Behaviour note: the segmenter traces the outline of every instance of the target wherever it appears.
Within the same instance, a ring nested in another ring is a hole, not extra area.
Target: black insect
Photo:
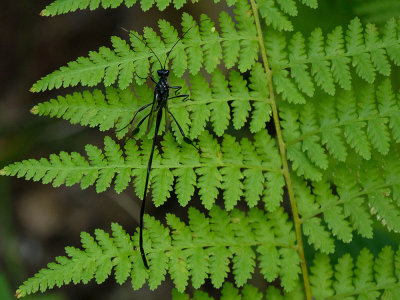
[[[149,133],[153,126],[154,119],[156,120],[153,141],[148,163],[144,192],[142,202],[140,214],[140,233],[139,242],[140,250],[144,266],[148,269],[149,267],[143,247],[143,219],[145,208],[145,203],[150,172],[156,143],[156,139],[159,131],[163,113],[164,111],[165,125],[165,130],[166,132],[170,130],[171,123],[169,117],[171,116],[178,128],[185,142],[193,146],[198,150],[198,149],[189,138],[186,137],[180,125],[173,114],[168,110],[168,100],[172,99],[181,98],[185,101],[188,99],[189,95],[185,94],[180,95],[179,90],[183,87],[179,86],[169,86],[168,82],[169,70],[166,69],[166,62],[171,52],[179,42],[191,28],[189,28],[175,43],[167,53],[164,66],[154,51],[150,48],[148,44],[141,39],[132,32],[130,33],[143,43],[153,54],[157,58],[161,68],[157,72],[159,79],[157,83],[150,75],[149,77],[155,84],[153,101],[150,103],[145,105],[137,110],[130,124],[134,121],[138,113],[151,106],[151,111],[144,117],[140,120],[136,127],[132,132],[133,135],[137,134],[141,125],[148,119],[146,135]],[[173,97],[169,97],[169,93],[171,89],[175,90],[175,94]]]

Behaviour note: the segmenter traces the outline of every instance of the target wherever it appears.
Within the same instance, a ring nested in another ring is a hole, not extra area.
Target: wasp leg
[[[189,95],[187,94],[183,94],[185,95],[179,95],[172,97],[168,98],[169,100],[171,99],[180,98],[184,98],[183,101],[184,102],[188,100],[189,100]]]
[[[132,132],[132,136],[136,135],[139,131],[140,127],[143,123],[150,115],[152,113],[148,113],[144,118],[143,117]]]
[[[170,114],[174,120],[178,127],[180,132],[183,137],[183,139],[187,144],[191,145],[199,151],[201,150],[193,143],[193,141],[186,137],[180,125],[172,113],[169,111]]]
[[[115,132],[119,132],[125,129],[129,126],[130,126],[132,122],[133,122],[136,117],[138,113],[142,111],[151,105],[153,103],[148,103],[150,104],[147,104],[144,106],[140,108],[139,109],[139,110],[135,112],[134,117],[132,119],[127,125],[120,129]]]
[[[182,101],[187,101],[189,97],[189,95],[179,95],[179,92],[182,88],[182,86],[172,86],[168,87],[171,89],[175,89],[175,97],[168,98],[170,99],[182,97],[184,97],[184,100]]]

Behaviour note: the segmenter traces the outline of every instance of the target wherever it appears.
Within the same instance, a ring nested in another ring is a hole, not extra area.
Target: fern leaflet
[[[281,162],[273,139],[264,131],[256,135],[254,144],[244,138],[239,143],[232,137],[225,135],[222,147],[208,134],[203,133],[200,137],[199,144],[203,152],[200,156],[195,149],[189,149],[186,144],[183,148],[179,147],[171,135],[166,136],[162,143],[163,154],[155,153],[153,167],[150,180],[153,191],[153,200],[156,206],[160,206],[169,198],[175,177],[178,202],[185,207],[194,193],[194,187],[198,186],[200,198],[204,206],[209,209],[213,206],[219,193],[218,188],[222,187],[226,209],[231,210],[244,195],[249,207],[255,206],[262,197],[266,206],[271,211],[276,209],[282,200],[284,182],[281,170]],[[110,138],[106,136],[104,152],[91,144],[86,146],[87,159],[75,152],[69,154],[63,151],[58,155],[52,154],[48,160],[44,158],[37,160],[31,159],[9,165],[1,171],[2,175],[22,177],[28,180],[41,181],[46,184],[51,182],[55,187],[65,184],[69,186],[80,183],[82,190],[95,184],[97,192],[102,192],[109,188],[114,178],[114,190],[119,193],[126,189],[129,183],[133,180],[137,196],[143,194],[145,173],[147,166],[147,156],[151,145],[149,140],[144,140],[140,150],[132,140],[128,140],[124,147],[124,154],[118,144]]]
[[[346,163],[338,164],[330,169],[322,181],[313,183],[311,189],[306,184],[298,178],[294,180],[295,193],[298,200],[300,215],[301,213],[304,233],[308,238],[308,242],[313,245],[315,249],[325,253],[333,253],[335,249],[332,235],[346,243],[352,241],[354,229],[363,237],[372,238],[372,217],[376,217],[388,230],[400,231],[400,198],[398,178],[400,174],[400,164],[398,146],[385,155],[375,154],[375,162],[363,161],[359,159],[353,153]],[[357,168],[361,170],[356,172]]]
[[[222,58],[229,68],[237,62],[242,72],[249,70],[255,63],[258,56],[246,54],[259,52],[254,21],[250,18],[241,18],[249,9],[248,4],[241,0],[235,9],[237,25],[225,11],[220,14],[221,35],[215,28],[215,24],[205,15],[201,15],[200,26],[196,24],[192,16],[186,13],[182,14],[182,23],[183,31],[190,30],[176,47],[172,56],[171,68],[176,76],[180,77],[187,67],[193,75],[198,73],[202,65],[210,74],[214,71]],[[149,58],[153,65],[153,72],[160,68],[159,64],[151,51],[131,34],[130,39],[131,46],[124,40],[114,35],[111,39],[113,49],[102,47],[97,51],[91,51],[88,57],[81,57],[56,71],[42,78],[32,86],[31,91],[38,92],[62,87],[75,86],[79,84],[86,86],[94,86],[102,82],[106,87],[117,82],[120,89],[126,89],[134,77],[137,83],[142,84],[143,78],[149,74],[150,68]],[[173,42],[177,40],[177,30],[165,20],[159,20],[159,26],[162,36],[169,45],[165,44],[152,28],[145,27],[143,40],[150,45],[159,58],[163,61]],[[232,55],[230,48],[232,44],[232,40],[240,48],[239,55]]]
[[[328,168],[329,155],[339,161],[346,161],[349,146],[364,159],[370,160],[373,149],[384,155],[389,152],[391,142],[400,143],[400,110],[399,101],[395,96],[390,82],[387,78],[376,88],[371,85],[364,85],[357,97],[351,92],[342,91],[335,99],[328,98],[323,101],[319,99],[314,103],[310,102],[303,106],[281,106],[281,110],[283,133],[287,142],[288,157],[293,163],[293,167],[297,174],[312,180],[320,180],[322,176],[322,171]]]
[[[286,299],[293,300],[300,299],[304,298],[304,294],[302,290],[299,282],[296,283],[297,288],[291,292],[285,293],[283,297],[281,294],[281,291],[272,285],[268,287],[266,291],[265,296],[254,286],[249,284],[244,285],[243,288],[239,289],[235,287],[231,283],[227,282],[223,286],[221,290],[221,297],[218,299],[225,300],[260,300],[264,299],[273,300],[281,300]],[[175,288],[172,292],[172,300],[187,300],[191,299],[196,300],[209,300],[216,299],[211,297],[205,292],[198,290],[194,291],[192,298],[189,294],[180,293]]]
[[[298,15],[298,2],[315,9],[318,4],[317,0],[280,0],[276,1],[270,0],[258,0],[258,3],[262,17],[264,18],[267,25],[271,25],[278,30],[292,30],[293,26],[288,17],[293,17]],[[124,4],[127,8],[133,6],[138,0],[56,0],[48,5],[40,14],[44,16],[53,16],[85,9],[93,10],[99,8],[100,4],[103,9],[114,8]],[[143,11],[147,11],[155,4],[160,11],[164,10],[172,3],[176,9],[180,9],[187,1],[183,0],[140,0],[141,8]],[[240,5],[240,0],[226,0],[227,6]],[[215,4],[221,0],[214,0]],[[198,2],[198,0],[194,0],[191,2]]]
[[[398,67],[400,63],[400,44],[398,36],[398,20],[394,19],[389,20],[385,25],[383,37],[379,36],[377,27],[370,23],[364,29],[359,19],[355,18],[350,23],[346,32],[340,27],[336,27],[325,39],[320,28],[315,29],[311,34],[308,41],[308,53],[306,53],[306,41],[301,33],[294,34],[290,40],[287,48],[287,42],[282,34],[271,34],[266,37],[268,52],[271,58],[271,64],[274,84],[277,92],[284,99],[291,103],[306,103],[304,95],[313,97],[316,85],[329,95],[334,95],[336,91],[336,84],[346,90],[350,90],[352,77],[350,66],[354,67],[356,74],[369,83],[374,83],[377,73],[388,77],[390,73],[390,61]]]
[[[251,71],[250,83],[248,88],[245,80],[237,71],[230,71],[228,82],[220,71],[213,71],[211,88],[203,76],[197,75],[190,80],[191,90],[191,101],[182,102],[174,100],[169,103],[169,108],[180,121],[184,131],[190,130],[189,135],[191,139],[195,139],[204,131],[206,124],[210,120],[215,133],[220,136],[227,130],[232,115],[232,122],[235,129],[241,129],[249,120],[251,132],[259,132],[270,119],[271,110],[268,98],[268,91],[263,83],[266,77],[260,64],[256,64]],[[135,94],[129,89],[119,90],[109,86],[104,93],[97,89],[92,92],[86,91],[69,95],[38,104],[31,111],[37,115],[62,118],[68,120],[73,124],[79,123],[80,125],[93,127],[98,126],[101,132],[115,127],[118,137],[122,137],[127,134],[132,117],[138,108],[150,102],[152,98],[152,91],[145,85],[134,85]],[[176,78],[172,79],[173,84],[186,85],[184,81]],[[181,140],[181,136],[175,123],[173,127],[177,139]],[[144,130],[142,129],[137,136],[143,136]],[[183,88],[181,93],[189,93],[187,89]],[[144,117],[144,113],[139,113],[138,118]]]
[[[314,260],[314,264],[311,268],[311,280],[313,295],[318,299],[334,300],[335,299],[350,299],[356,297],[359,299],[395,299],[400,289],[400,284],[397,269],[397,263],[399,258],[400,252],[395,253],[390,247],[384,247],[375,260],[373,256],[367,248],[362,250],[355,263],[349,254],[347,254],[340,258],[333,269],[328,256],[318,253]]]
[[[282,280],[282,285],[287,292],[292,291],[298,282],[299,260],[294,246],[295,238],[291,223],[287,221],[287,216],[280,210],[265,215],[262,211],[255,208],[251,209],[247,215],[235,209],[229,214],[216,206],[210,212],[209,218],[193,208],[189,208],[189,226],[171,214],[167,215],[167,228],[151,217],[146,216],[145,224],[149,233],[145,239],[145,246],[151,268],[147,271],[143,266],[139,252],[136,248],[138,244],[138,234],[130,236],[116,223],[112,224],[112,237],[102,230],[95,230],[95,238],[84,232],[81,236],[83,250],[72,247],[66,247],[67,257],[57,257],[56,262],[48,264],[48,268],[40,270],[36,275],[22,284],[17,291],[19,298],[39,290],[44,291],[53,287],[71,283],[87,282],[94,278],[100,284],[113,273],[117,282],[122,285],[130,276],[132,286],[136,291],[147,281],[151,289],[158,287],[164,279],[167,270],[179,292],[183,292],[188,283],[190,277],[192,277],[192,285],[197,288],[204,284],[205,278],[210,278],[213,285],[219,289],[230,270],[229,263],[232,262],[235,281],[237,286],[243,286],[254,271],[256,256],[258,263],[271,262],[267,248],[277,252],[283,258],[276,262],[274,275],[269,274],[268,282],[278,277],[285,278],[290,274],[290,281]]]

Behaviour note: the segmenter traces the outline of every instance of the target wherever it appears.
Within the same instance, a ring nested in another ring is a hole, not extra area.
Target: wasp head
[[[169,74],[169,70],[163,69],[159,70],[158,69],[157,73],[159,77],[167,77]]]

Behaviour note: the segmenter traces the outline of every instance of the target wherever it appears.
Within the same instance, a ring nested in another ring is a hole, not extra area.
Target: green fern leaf
[[[291,31],[293,30],[293,26],[291,22],[287,16],[278,8],[275,5],[274,1],[270,0],[259,0],[258,2],[260,13],[260,14],[264,19],[267,26],[271,25],[274,29],[282,31],[282,30],[287,31]]]
[[[294,292],[285,293],[283,297],[280,290],[273,286],[269,286],[265,294],[265,296],[255,287],[253,285],[247,284],[241,289],[235,288],[231,283],[227,282],[223,285],[221,292],[221,297],[217,299],[227,300],[231,300],[235,299],[242,300],[260,300],[264,299],[273,300],[280,300],[287,299],[291,300],[300,299],[305,296],[304,295],[298,281],[296,284],[299,288]],[[206,293],[202,291],[198,290],[194,291],[192,298],[189,294],[180,293],[178,290],[174,289],[172,291],[172,300],[187,300],[191,299],[196,300],[209,300],[216,299],[211,297]]]
[[[317,29],[312,32],[310,36],[309,43],[310,50],[308,56],[311,61],[311,73],[315,78],[317,85],[321,86],[322,90],[331,95],[335,94],[335,88],[330,68],[328,61],[319,61],[318,58],[325,56],[323,43],[324,39],[321,29]]]
[[[308,69],[307,65],[294,65],[291,69],[291,76],[296,82],[300,90],[304,92],[306,95],[310,97],[314,95],[315,88],[311,77],[307,69]],[[289,49],[289,57],[290,63],[299,59],[306,59],[307,57],[305,50],[305,41],[301,33],[296,33],[293,37],[290,42]]]
[[[363,86],[362,90],[357,97],[351,92],[342,92],[334,99],[328,98],[322,102],[320,98],[315,104],[310,101],[306,106],[297,107],[281,106],[281,110],[283,133],[287,141],[288,157],[293,163],[293,167],[297,173],[315,181],[322,178],[315,175],[310,165],[314,166],[318,169],[326,169],[328,165],[327,151],[334,158],[340,161],[346,161],[348,151],[345,142],[354,149],[356,153],[366,160],[370,160],[373,151],[372,147],[385,156],[389,151],[392,140],[397,143],[399,128],[399,101],[395,99],[393,90],[389,80],[385,80],[376,87],[369,85]],[[299,122],[305,125],[299,126]]]
[[[270,119],[271,109],[268,98],[268,92],[263,80],[267,78],[260,64],[256,64],[251,73],[250,84],[251,91],[246,87],[245,82],[238,74],[232,71],[231,81],[227,82],[220,72],[214,72],[214,81],[212,90],[203,77],[197,76],[191,80],[192,87],[191,100],[183,103],[178,101],[171,101],[169,108],[180,121],[184,132],[190,131],[189,135],[193,138],[198,137],[204,129],[210,116],[214,130],[218,135],[222,135],[227,129],[231,113],[229,105],[231,101],[233,108],[233,124],[237,129],[242,128],[249,117],[252,101],[254,108],[251,115],[250,128],[251,132],[258,132],[262,130]],[[31,111],[36,114],[66,119],[74,124],[79,123],[84,126],[97,127],[103,131],[114,127],[117,131],[117,137],[124,137],[128,131],[133,116],[139,107],[150,102],[152,98],[152,92],[148,87],[135,85],[135,94],[128,89],[121,91],[111,87],[107,87],[105,95],[98,90],[91,92],[76,93],[38,104]],[[178,141],[181,141],[181,135],[174,123],[173,128]],[[176,78],[171,78],[174,85],[183,83]],[[138,134],[139,137],[144,135],[145,131],[142,127]],[[139,113],[137,117],[139,119],[145,116],[145,111]],[[183,93],[187,92],[184,84]],[[227,85],[231,86],[231,90],[227,89]],[[222,86],[226,88],[215,88]]]
[[[338,84],[344,89],[347,90],[351,90],[351,75],[349,66],[350,58],[344,55],[345,53],[343,35],[343,29],[340,27],[336,27],[332,32],[327,35],[326,55],[332,57],[331,64],[332,62],[331,68],[333,77]]]
[[[348,30],[344,33],[342,28],[338,27],[328,34],[324,45],[325,39],[320,29],[313,30],[307,45],[309,49],[306,55],[305,50],[306,45],[300,33],[294,34],[290,40],[289,47],[286,47],[286,38],[281,34],[269,34],[266,38],[267,51],[270,58],[270,64],[272,68],[273,80],[276,91],[284,99],[292,103],[305,103],[303,93],[311,97],[314,93],[314,82],[327,94],[334,95],[336,90],[335,83],[346,90],[350,90],[352,77],[350,70],[350,61],[359,77],[370,83],[375,81],[376,71],[385,76],[389,76],[391,68],[389,61],[399,66],[400,44],[397,34],[398,28],[394,19],[387,22],[383,39],[378,33],[378,28],[374,25],[367,25],[365,31],[359,19],[356,18],[350,22]]]
[[[115,36],[111,38],[113,49],[102,47],[97,52],[91,51],[88,57],[81,57],[56,71],[44,77],[32,86],[31,91],[38,92],[63,87],[75,86],[79,84],[86,86],[96,86],[102,81],[106,87],[118,82],[118,88],[125,89],[132,82],[132,78],[136,79],[137,83],[142,84],[144,80],[139,77],[147,77],[150,68],[149,57],[152,64],[152,70],[154,74],[159,67],[159,63],[149,48],[136,38],[139,34],[132,32],[130,36],[131,47],[125,40]],[[182,17],[182,26],[184,31],[191,29],[174,49],[171,55],[172,63],[171,67],[175,75],[181,76],[187,67],[193,75],[198,73],[203,63],[206,70],[212,73],[223,58],[222,44],[227,38],[238,40],[240,48],[238,61],[239,69],[243,72],[249,70],[255,63],[258,46],[256,39],[255,23],[249,23],[250,18],[237,16],[237,30],[232,31],[231,21],[229,22],[226,15],[222,14],[222,32],[229,32],[228,37],[219,35],[214,23],[205,15],[201,16],[200,29],[191,16],[185,13]],[[163,61],[172,44],[178,40],[177,30],[165,20],[159,20],[159,26],[163,40],[149,27],[144,28],[144,37],[139,37],[151,47],[157,55]],[[230,67],[232,61],[229,57],[224,59]],[[254,53],[251,57],[247,54],[250,49]],[[239,7],[236,12],[241,14],[243,10]],[[139,76],[134,76],[135,72]]]
[[[236,206],[243,194],[250,208],[255,206],[262,197],[268,210],[273,211],[277,209],[282,200],[284,183],[278,151],[274,142],[267,133],[263,132],[256,135],[254,144],[245,139],[239,143],[232,137],[226,136],[222,143],[222,150],[217,141],[208,134],[203,133],[200,137],[199,144],[202,150],[201,154],[191,147],[186,146],[180,147],[171,135],[167,135],[162,142],[163,155],[158,154],[158,150],[155,151],[153,165],[149,183],[152,188],[153,203],[157,206],[162,205],[169,197],[176,177],[176,193],[180,204],[186,206],[194,192],[195,183],[198,187],[200,198],[204,206],[209,209],[213,206],[221,188],[226,207],[229,211]],[[77,153],[70,153],[62,152],[58,155],[52,154],[49,159],[33,160],[27,160],[7,166],[3,170],[4,175],[22,177],[53,184],[53,186],[80,184],[82,190],[94,184],[98,193],[108,190],[114,180],[114,189],[119,193],[126,189],[130,182],[134,182],[136,194],[141,197],[143,193],[149,151],[151,144],[151,140],[144,140],[140,150],[131,139],[124,146],[124,151],[111,137],[106,137],[104,151],[92,145],[85,146],[88,159]]]
[[[230,214],[215,206],[210,212],[210,217],[206,217],[192,207],[189,211],[189,227],[173,215],[167,215],[167,228],[153,218],[145,217],[146,233],[144,243],[150,266],[148,271],[144,268],[138,249],[138,232],[132,238],[117,223],[112,225],[113,238],[102,230],[95,230],[96,241],[86,233],[81,234],[84,250],[71,247],[66,247],[67,257],[61,257],[27,281],[19,288],[18,295],[23,296],[36,292],[39,288],[43,291],[54,287],[56,283],[60,286],[72,282],[76,284],[80,282],[88,283],[93,277],[100,283],[113,272],[117,282],[121,284],[130,276],[133,288],[138,290],[148,278],[150,288],[154,290],[164,279],[167,270],[170,274],[177,289],[182,292],[187,285],[190,273],[195,285],[202,285],[206,276],[210,277],[213,285],[219,288],[230,270],[230,262],[233,261],[233,271],[235,280],[238,285],[243,285],[254,271],[255,263],[255,254],[251,248],[268,249],[267,245],[276,245],[281,258],[279,273],[284,289],[289,293],[297,284],[299,268],[299,259],[294,248],[295,238],[291,223],[287,221],[288,217],[281,210],[265,215],[261,210],[252,209],[247,216],[238,210],[233,210]],[[269,237],[257,229],[272,223],[271,233]],[[263,252],[264,256],[256,259],[263,261],[269,253]],[[204,261],[208,262],[210,269],[202,267]],[[200,257],[195,257],[200,253]]]
[[[313,294],[316,298],[321,298],[321,299],[329,297],[333,295],[334,293],[332,286],[332,278],[333,272],[329,258],[325,255],[317,254],[313,262],[313,266],[311,267],[311,271],[312,275],[310,276],[311,286]]]
[[[363,30],[361,22],[357,17],[350,22],[347,34],[346,35],[347,49],[349,53],[354,55],[352,64],[356,69],[357,74],[371,84],[375,79],[375,69],[371,62],[371,58],[369,53],[365,52],[365,46],[364,41]]]
[[[337,266],[336,264],[335,269],[335,279],[336,279],[333,285],[335,289],[335,293],[338,294],[343,294],[350,293],[354,288],[352,283],[353,279],[353,261],[350,255],[348,254],[343,256],[338,260]]]
[[[337,299],[353,299],[356,297],[359,299],[387,299],[394,299],[393,295],[399,288],[400,283],[394,276],[393,270],[395,266],[393,250],[389,247],[385,247],[379,254],[378,258],[374,261],[373,256],[367,249],[363,249],[357,259],[355,270],[354,268],[353,259],[347,254],[340,258],[335,266],[335,272],[333,272],[332,267],[327,256],[323,255],[317,255],[314,260],[314,264],[311,268],[312,274],[310,278],[313,295],[318,298]]]

